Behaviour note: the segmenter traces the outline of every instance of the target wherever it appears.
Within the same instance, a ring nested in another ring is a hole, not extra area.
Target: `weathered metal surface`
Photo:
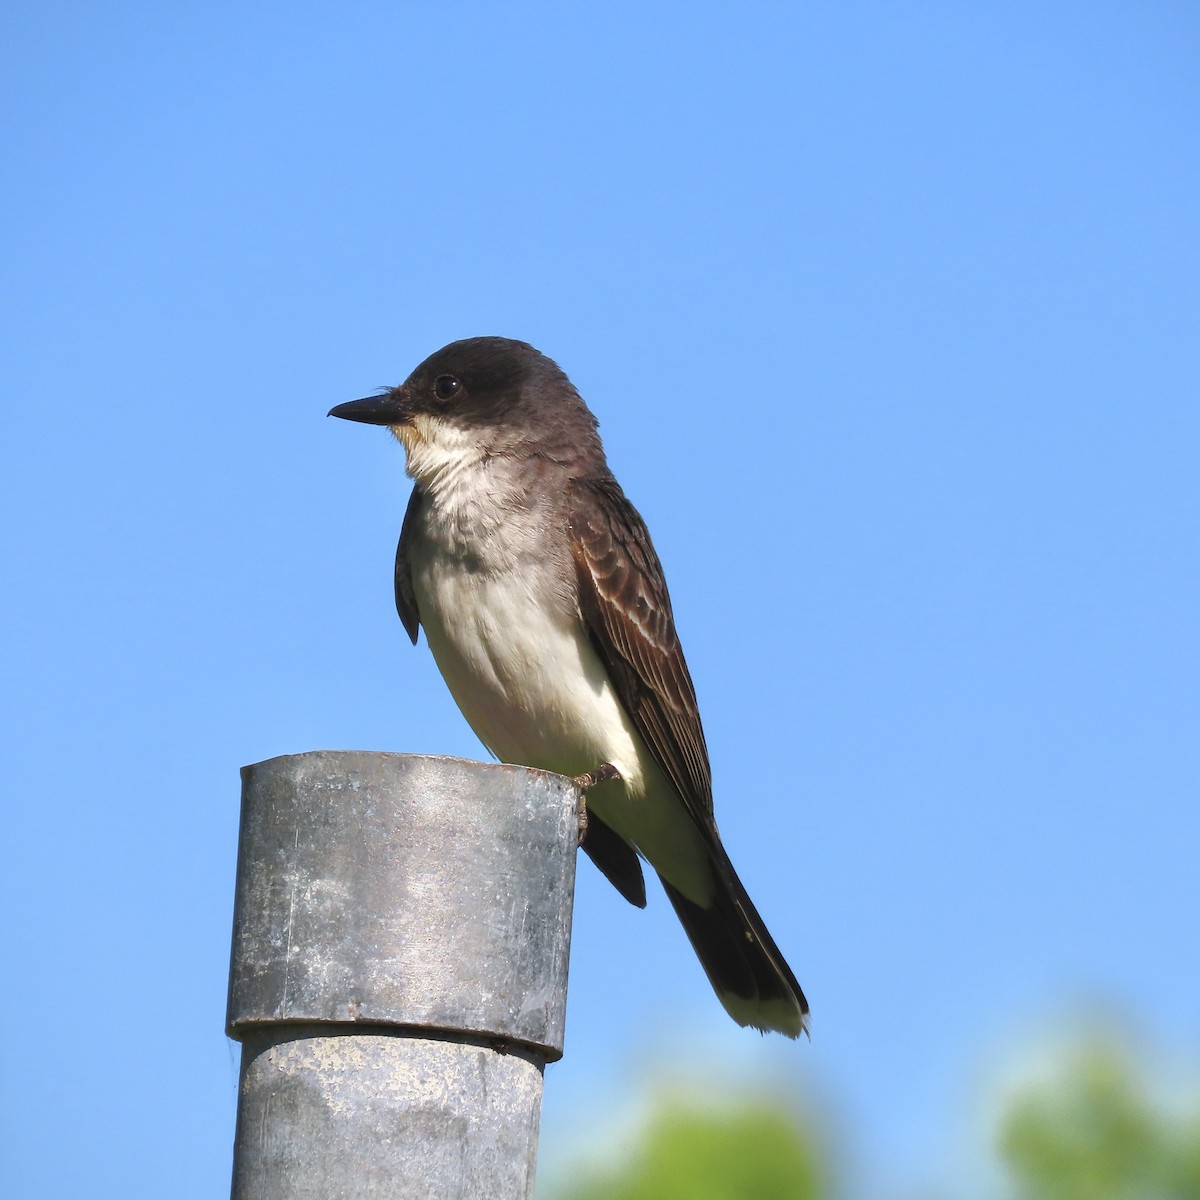
[[[244,1041],[232,1200],[331,1200],[335,1198],[386,1197],[390,1200],[520,1200],[532,1196],[542,1085],[541,1067],[527,1055],[502,1054],[478,1045],[366,1032],[329,1036],[327,1027],[316,1036],[296,1036],[274,1045],[259,1030]]]
[[[231,1036],[245,1025],[286,1020],[393,1023],[507,1038],[543,1048],[549,1060],[561,1057],[575,859],[577,794],[571,782],[547,773],[449,758],[363,752],[315,752],[277,758],[245,768],[228,1019]]]
[[[233,1186],[233,1200],[273,1200],[369,1196],[441,1200],[504,1200],[531,1196],[544,1064],[562,1053],[579,792],[571,781],[541,772],[456,759],[363,752],[316,752],[269,760],[243,769],[243,802],[228,1013],[228,1032],[243,1042]]]

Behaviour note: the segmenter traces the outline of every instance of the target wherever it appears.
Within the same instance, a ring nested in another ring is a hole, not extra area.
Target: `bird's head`
[[[434,486],[441,475],[471,463],[503,456],[540,456],[567,463],[602,456],[594,418],[561,368],[527,343],[499,337],[479,337],[453,342],[434,353],[417,367],[403,384],[371,397],[338,405],[328,415],[388,427],[406,448],[408,473],[419,483]]]

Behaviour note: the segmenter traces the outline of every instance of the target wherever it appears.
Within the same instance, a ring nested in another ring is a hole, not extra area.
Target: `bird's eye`
[[[435,380],[434,387],[435,396],[440,400],[446,401],[454,397],[461,388],[461,383],[457,378],[451,375],[442,375]]]

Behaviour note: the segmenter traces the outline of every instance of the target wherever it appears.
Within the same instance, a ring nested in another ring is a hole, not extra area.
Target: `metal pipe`
[[[227,1031],[243,1043],[232,1189],[233,1200],[381,1197],[428,1200],[511,1200],[532,1195],[544,1065],[562,1055],[579,795],[574,781],[540,771],[447,758],[364,752],[315,752],[276,758],[244,768]]]

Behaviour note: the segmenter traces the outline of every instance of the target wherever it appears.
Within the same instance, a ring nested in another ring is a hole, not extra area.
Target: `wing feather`
[[[401,621],[412,643],[417,644],[420,619],[413,583],[409,553],[414,535],[417,516],[425,494],[415,485],[409,499],[396,552],[394,582],[396,608]]]
[[[580,607],[592,640],[632,721],[700,827],[715,836],[710,767],[694,689],[677,634],[664,575],[645,524],[613,478],[575,481],[570,499],[570,524]]]

